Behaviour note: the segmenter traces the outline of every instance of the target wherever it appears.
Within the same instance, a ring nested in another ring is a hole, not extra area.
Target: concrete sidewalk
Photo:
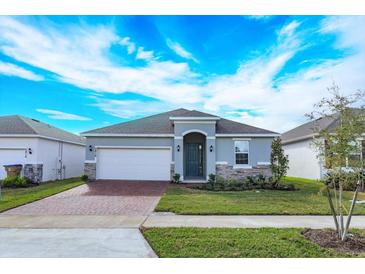
[[[138,229],[131,229],[124,228],[122,229],[0,229],[0,258],[146,258],[157,257],[154,252]]]
[[[304,227],[309,228],[334,228],[333,216],[275,216],[271,215],[255,216],[215,216],[183,215],[179,215],[160,213],[154,213],[148,217],[142,226],[147,227],[204,227],[211,228],[209,227],[253,228],[266,227],[289,228],[297,227],[302,228]],[[351,228],[365,228],[365,216],[353,216],[351,223]]]

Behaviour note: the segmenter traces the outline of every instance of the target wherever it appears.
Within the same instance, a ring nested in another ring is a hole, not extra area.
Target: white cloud
[[[175,42],[170,39],[166,39],[166,43],[168,47],[172,50],[178,55],[181,57],[186,58],[184,59],[189,59],[197,63],[199,63],[199,62],[192,54],[182,47],[179,43]]]
[[[91,118],[81,116],[73,114],[63,112],[55,110],[45,109],[36,109],[36,111],[40,113],[47,114],[48,117],[52,119],[59,120],[71,120],[84,121],[91,120]]]
[[[127,49],[128,54],[131,54],[135,52],[136,48],[135,43],[131,42],[131,41],[130,37],[126,37],[122,39],[119,42],[119,44],[126,47]]]
[[[143,47],[139,47],[137,51],[136,59],[140,59],[149,61],[153,59],[154,58],[154,54],[153,51],[145,51]]]
[[[289,36],[293,35],[295,31],[300,25],[301,24],[297,21],[295,20],[286,25],[280,30],[279,35],[282,36]]]
[[[214,95],[206,101],[206,108],[218,111],[224,107],[230,109],[246,109],[255,110],[255,115],[245,111],[240,112],[240,116],[228,114],[229,117],[242,122],[282,132],[292,128],[306,121],[304,114],[311,111],[314,103],[318,102],[323,97],[328,95],[327,87],[334,81],[340,85],[344,94],[348,94],[365,87],[365,78],[363,73],[365,69],[365,17],[340,17],[327,18],[323,20],[323,28],[319,31],[334,33],[337,38],[337,45],[339,49],[351,49],[352,54],[336,60],[330,59],[306,68],[295,73],[283,76],[279,79],[274,78],[281,69],[297,52],[305,47],[306,40],[295,31],[300,23],[290,23],[278,32],[278,44],[273,47],[268,54],[242,64],[240,68],[235,74],[218,77],[209,84],[209,89],[214,91]]]
[[[96,103],[91,105],[98,107],[103,111],[113,116],[121,118],[126,119],[132,118],[137,116],[141,117],[144,116],[151,115],[151,113],[158,113],[162,110],[167,111],[174,108],[178,108],[179,107],[174,105],[165,103],[160,101],[144,102],[137,100],[122,100],[99,98],[91,96],[90,98],[95,99]]]
[[[61,81],[102,93],[114,93],[133,92],[161,100],[151,103],[131,100],[127,101],[95,98],[95,106],[112,115],[124,118],[164,111],[176,107],[189,107],[210,111],[241,122],[281,132],[289,129],[305,121],[304,113],[309,112],[314,104],[322,97],[328,95],[326,89],[334,80],[342,87],[345,94],[365,87],[365,30],[365,17],[361,16],[355,17],[342,16],[325,18],[318,33],[324,35],[332,34],[336,39],[336,47],[348,54],[341,58],[315,60],[311,66],[309,61],[304,68],[291,74],[281,75],[282,70],[295,55],[308,46],[308,33],[302,33],[300,21],[291,21],[276,32],[277,40],[257,57],[242,62],[236,72],[232,74],[213,76],[204,79],[201,75],[194,74],[187,63],[177,63],[170,61],[161,61],[154,57],[154,51],[145,51],[143,47],[128,50],[146,61],[144,66],[130,67],[113,63],[107,54],[110,47],[124,39],[115,34],[112,28],[101,26],[92,27],[86,26],[59,31],[55,28],[46,28],[38,29],[8,17],[0,17],[0,50],[5,54],[20,61],[55,73]],[[123,43],[132,43],[129,38]]]
[[[117,35],[112,27],[106,26],[73,26],[69,28],[65,26],[61,29],[48,26],[44,21],[41,29],[21,22],[11,17],[0,17],[0,51],[15,59],[39,68],[55,73],[59,80],[79,87],[101,92],[117,93],[134,92],[170,102],[187,103],[197,102],[202,99],[197,84],[197,75],[193,74],[186,63],[177,63],[169,61],[158,61],[153,58],[153,53],[140,48],[137,54],[138,58],[148,59],[146,66],[134,67],[115,64],[108,54],[111,46],[120,42],[121,38]]]
[[[39,81],[44,80],[44,78],[30,71],[16,65],[15,64],[7,63],[0,61],[0,74],[2,74],[8,76],[15,76],[21,78],[28,79],[26,80]]]

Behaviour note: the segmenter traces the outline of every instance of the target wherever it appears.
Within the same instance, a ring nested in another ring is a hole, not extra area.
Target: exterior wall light
[[[213,146],[211,144],[210,148],[210,152],[213,152]]]
[[[177,152],[181,151],[180,150],[180,145],[177,145]]]
[[[31,156],[32,152],[32,149],[30,148],[28,148],[28,152]]]
[[[93,150],[93,149],[92,145],[89,145],[89,151],[92,152]]]

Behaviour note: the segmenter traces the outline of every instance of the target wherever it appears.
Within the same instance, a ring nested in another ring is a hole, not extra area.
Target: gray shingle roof
[[[293,141],[306,139],[310,138],[314,136],[315,131],[327,129],[335,120],[335,119],[327,117],[323,118],[308,122],[288,131],[282,134],[281,137],[283,143],[293,142]]]
[[[84,138],[52,126],[33,119],[18,115],[13,115],[11,116],[4,116],[0,117],[0,135],[38,135],[50,138],[52,138],[67,142],[78,143],[84,144],[85,140]]]
[[[306,139],[311,138],[315,135],[316,132],[323,130],[327,130],[331,131],[333,129],[338,125],[339,121],[339,117],[337,114],[332,117],[325,117],[314,120],[301,125],[282,134],[281,138],[284,143],[288,143]],[[352,108],[352,111],[360,115],[360,113],[364,114],[364,109]]]
[[[214,115],[194,110],[189,110],[181,108],[175,110],[154,115],[139,119],[97,129],[82,133],[86,135],[89,134],[174,134],[173,124],[169,117],[219,117]],[[274,132],[270,131],[221,118],[221,119],[217,121],[217,125],[216,132],[220,134],[277,134]]]

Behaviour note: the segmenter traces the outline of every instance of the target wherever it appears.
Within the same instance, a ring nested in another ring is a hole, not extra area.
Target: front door
[[[203,144],[199,143],[188,143],[184,145],[185,147],[185,177],[190,178],[199,178],[204,176],[204,155],[203,150],[204,152]]]

